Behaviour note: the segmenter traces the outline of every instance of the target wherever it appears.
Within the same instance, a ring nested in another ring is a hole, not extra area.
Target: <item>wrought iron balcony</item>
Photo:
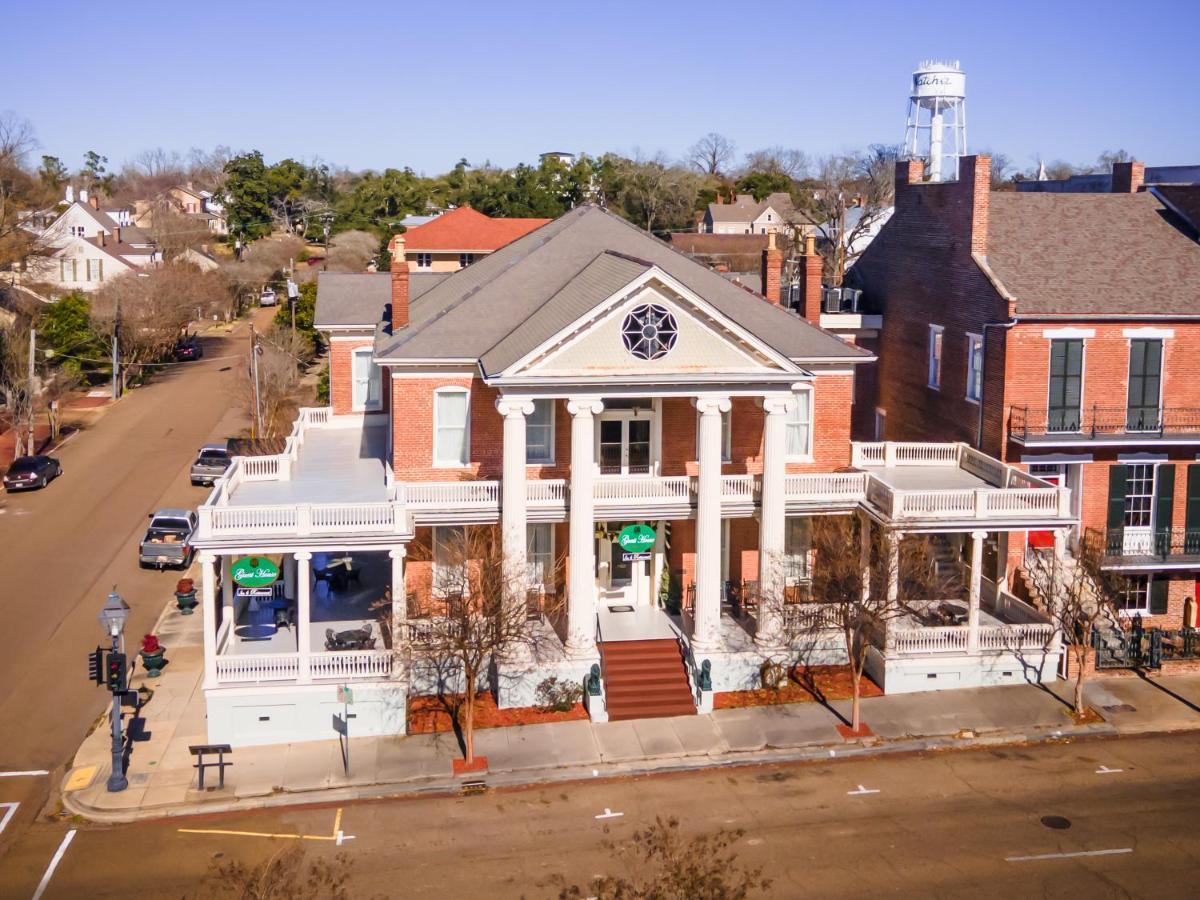
[[[1177,562],[1183,564],[1194,564],[1200,561],[1200,528],[1176,528],[1155,530],[1116,528],[1106,530],[1105,553],[1106,565],[1115,567],[1136,566],[1140,564]]]
[[[1105,407],[1094,405],[1077,409],[1049,409],[1044,407],[1014,406],[1010,407],[1009,434],[1013,441],[1024,444],[1066,444],[1085,441],[1137,443],[1141,441],[1166,439],[1200,443],[1200,408],[1173,407],[1132,410],[1125,407]]]

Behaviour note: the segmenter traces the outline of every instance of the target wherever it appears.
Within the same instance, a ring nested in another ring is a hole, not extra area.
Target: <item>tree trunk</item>
[[[856,734],[860,729],[861,724],[860,709],[860,697],[861,667],[852,663],[851,667],[852,681],[852,717],[851,728]]]
[[[474,750],[473,737],[475,705],[475,698],[474,673],[463,672],[466,679],[464,694],[466,706],[462,722],[465,756],[465,763],[469,766],[474,763]]]
[[[1077,670],[1074,691],[1074,711],[1077,716],[1083,715],[1084,710],[1084,686],[1086,675],[1086,668],[1087,656],[1086,645],[1077,654]]]

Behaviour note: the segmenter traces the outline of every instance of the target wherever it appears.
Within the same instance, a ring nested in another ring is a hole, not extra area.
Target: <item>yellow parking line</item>
[[[342,808],[336,810],[334,827],[332,835],[309,835],[294,833],[266,833],[217,829],[195,829],[183,828],[177,829],[178,833],[252,837],[282,839],[296,839],[322,841],[337,841],[342,817]]]

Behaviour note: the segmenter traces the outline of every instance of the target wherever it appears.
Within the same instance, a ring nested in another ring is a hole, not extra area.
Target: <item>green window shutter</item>
[[[1123,528],[1127,487],[1127,466],[1117,464],[1109,466],[1109,493],[1107,526],[1110,530]]]
[[[1168,594],[1169,580],[1163,576],[1152,577],[1150,587],[1150,615],[1165,615],[1168,610]]]
[[[1156,531],[1167,531],[1172,527],[1173,515],[1173,504],[1175,480],[1175,464],[1161,464],[1157,467],[1155,489],[1155,515],[1154,524]]]

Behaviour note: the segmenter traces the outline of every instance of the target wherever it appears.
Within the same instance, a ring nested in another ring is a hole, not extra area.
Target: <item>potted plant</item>
[[[164,655],[165,649],[154,634],[148,634],[144,636],[139,654],[140,655],[148,677],[157,679],[165,663]]]
[[[193,579],[185,577],[178,580],[175,589],[175,598],[181,615],[192,615],[197,604],[195,583]]]

